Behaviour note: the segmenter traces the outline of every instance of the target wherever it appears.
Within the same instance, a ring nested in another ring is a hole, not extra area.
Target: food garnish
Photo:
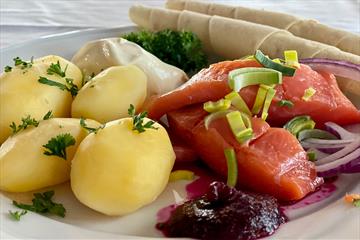
[[[225,99],[221,99],[215,102],[211,101],[205,102],[203,106],[204,110],[210,113],[226,110],[230,108],[232,102],[230,101],[232,100]]]
[[[47,213],[56,215],[61,217],[65,217],[65,214],[66,210],[63,206],[62,204],[53,202],[52,198],[54,195],[54,191],[47,191],[43,193],[33,193],[34,197],[32,200],[32,205],[24,204],[13,201],[13,205],[21,209],[43,214]]]
[[[13,134],[17,133],[22,130],[27,128],[29,126],[33,126],[37,127],[39,124],[39,120],[38,122],[35,118],[31,118],[31,116],[29,115],[26,117],[21,119],[22,122],[23,123],[17,126],[16,126],[15,122],[12,122],[10,126],[13,132]],[[44,115],[43,120],[46,120],[52,117],[52,111],[49,111]]]
[[[316,159],[316,153],[313,151],[309,151],[307,152],[307,156],[310,162],[311,161],[316,161],[317,157]]]
[[[15,67],[20,66],[21,69],[23,70],[27,68],[31,68],[33,63],[33,57],[32,57],[30,62],[23,61],[21,58],[17,57],[13,59],[14,63],[14,65]],[[4,71],[6,72],[10,72],[12,71],[12,67],[10,66],[5,66]]]
[[[330,133],[330,132],[319,129],[306,129],[301,131],[300,131],[297,136],[298,140],[300,141],[311,138],[322,139],[330,139],[334,140],[335,139],[339,139],[334,135]]]
[[[153,54],[165,62],[178,67],[189,73],[196,72],[207,66],[207,58],[203,51],[201,42],[195,34],[189,31],[175,31],[167,29],[155,33],[144,30],[136,33],[134,32],[128,34],[122,37],[139,45],[147,51]]]
[[[283,127],[295,136],[298,136],[299,132],[306,129],[313,129],[315,125],[315,123],[311,118],[310,116],[306,115],[301,115],[303,116],[299,116],[295,117],[289,121]]]
[[[9,210],[9,215],[12,219],[16,221],[20,221],[20,218],[28,212],[25,210],[20,211],[22,212],[18,211],[13,211]]]
[[[294,105],[294,103],[289,100],[281,100],[278,102],[278,106],[285,106],[289,108],[292,108]]]
[[[80,119],[80,123],[81,127],[87,130],[89,132],[87,133],[92,133],[97,134],[97,133],[99,130],[104,128],[105,126],[106,125],[102,125],[96,128],[94,128],[87,126],[86,122],[84,121],[87,120],[81,117]]]
[[[243,116],[246,114],[242,115],[239,111],[233,111],[231,112],[226,114],[226,117],[233,134],[237,141],[241,144],[250,139],[253,137],[253,131],[251,127],[252,126],[246,126],[243,120]]]
[[[344,198],[345,201],[349,203],[351,203],[356,207],[360,207],[360,194],[349,194],[347,192]]]
[[[193,180],[195,175],[194,176],[194,172],[187,170],[177,170],[172,172],[171,173],[169,178],[169,182],[172,182],[182,180]]]
[[[225,98],[231,100],[231,104],[240,111],[243,112],[248,115],[251,116],[252,114],[249,108],[246,103],[239,94],[238,92],[234,91],[232,91],[232,92],[226,95]]]
[[[208,130],[211,123],[213,121],[220,118],[226,117],[227,114],[233,111],[229,110],[223,110],[225,111],[220,111],[214,112],[205,117],[204,122],[205,128]]]
[[[238,175],[237,160],[235,152],[233,148],[228,148],[224,149],[224,154],[226,159],[228,172],[227,179],[227,185],[231,187],[235,187],[237,183]]]
[[[4,71],[5,72],[11,72],[12,68],[13,67],[7,66],[5,66]]]
[[[159,128],[152,126],[156,123],[155,122],[151,120],[146,122],[145,125],[143,122],[145,117],[147,117],[147,112],[142,112],[136,115],[135,112],[135,108],[131,103],[128,111],[129,116],[132,117],[133,121],[133,129],[131,130],[135,130],[139,132],[137,133],[141,133],[146,131],[146,129],[155,129],[157,130]]]
[[[59,89],[69,91],[73,97],[76,96],[79,90],[77,85],[73,83],[73,79],[69,78],[65,78],[66,84],[66,85],[62,83],[54,81],[44,77],[40,77],[37,81],[43,84],[47,84],[46,85],[58,87]]]
[[[262,112],[261,117],[264,121],[266,120],[268,115],[268,111],[270,107],[272,100],[274,97],[276,93],[276,90],[272,88],[269,88],[267,91],[266,97],[264,103]]]
[[[280,72],[285,76],[294,76],[296,69],[296,68],[286,66],[280,63],[276,62],[275,62],[265,55],[259,50],[257,50],[254,56],[258,62],[266,68],[276,70]]]
[[[251,110],[254,115],[255,113],[255,115],[259,113],[264,103],[268,90],[269,89],[267,85],[261,84],[260,83],[258,90],[255,100],[252,110]]]
[[[43,120],[47,120],[53,117],[52,111],[51,110],[49,111],[44,115]]]
[[[298,58],[297,51],[293,50],[286,50],[288,51],[284,51],[285,64],[292,67],[299,68],[300,66],[299,61],[298,63]]]
[[[309,101],[316,92],[316,90],[314,88],[310,87],[308,88],[304,91],[304,94],[302,98],[304,101]]]
[[[44,152],[45,155],[50,156],[54,155],[64,159],[65,160],[67,160],[66,148],[70,146],[75,145],[75,139],[71,134],[67,133],[63,134],[60,134],[50,139],[47,144],[43,145],[43,147],[47,149]]]
[[[59,61],[58,60],[56,64],[52,63],[51,64],[49,68],[47,70],[47,74],[52,75],[56,74],[60,76],[61,77],[65,77],[66,73],[66,71],[68,66],[67,64],[64,70],[65,71],[62,71],[61,66]]]

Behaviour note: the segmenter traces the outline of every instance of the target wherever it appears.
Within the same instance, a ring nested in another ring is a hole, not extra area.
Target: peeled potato
[[[11,135],[11,129],[9,126],[13,121],[17,125],[21,123],[21,119],[29,115],[33,118],[40,120],[47,112],[51,110],[54,117],[69,117],[71,108],[72,98],[71,94],[56,87],[39,83],[38,80],[40,76],[65,84],[65,79],[57,75],[48,75],[47,70],[52,63],[56,64],[58,60],[63,71],[67,65],[66,78],[72,78],[74,83],[80,88],[82,80],[82,74],[79,68],[72,63],[60,57],[51,55],[34,60],[32,67],[24,69],[18,66],[12,68],[11,72],[4,72],[0,77],[0,143],[4,142],[7,137]]]
[[[175,155],[166,131],[160,124],[154,124],[158,129],[147,129],[142,134],[132,130],[132,119],[128,118],[124,118],[106,124],[105,128],[101,130],[95,135],[90,135],[86,137],[80,145],[73,159],[71,171],[71,186],[74,193],[78,200],[89,207],[102,213],[109,215],[122,215],[130,213],[155,200],[167,185],[168,179],[175,160]],[[149,119],[144,120],[146,123]]]
[[[77,147],[85,136],[87,135],[87,131],[81,127],[79,119],[61,118],[52,118],[52,119],[41,121],[38,127],[30,127],[21,131],[15,135],[8,138],[0,147],[0,189],[5,191],[14,192],[23,192],[30,191],[57,184],[67,181],[70,176],[71,161]],[[75,145],[66,148],[67,160],[56,156],[48,156],[43,153],[45,149],[43,145],[47,144],[50,139],[64,133],[70,133],[75,138]],[[98,127],[100,124],[92,120],[86,120],[86,124],[91,127]]]
[[[110,67],[96,76],[84,85],[72,103],[72,117],[84,117],[96,120],[100,122],[104,123],[124,117],[128,116],[128,109],[131,103],[138,109],[142,106],[146,97],[147,87],[147,78],[143,71],[134,65],[130,65],[126,66],[122,66]]]

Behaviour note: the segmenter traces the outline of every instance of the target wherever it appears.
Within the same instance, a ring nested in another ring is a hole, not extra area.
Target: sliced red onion
[[[308,149],[309,148],[315,148],[322,151],[327,152],[326,150],[328,150],[329,153],[331,153],[335,151],[337,151],[343,148],[349,144],[347,143],[342,143],[334,144],[328,143],[330,144],[318,143],[310,143],[307,141],[302,141],[301,144],[303,147],[304,148]],[[334,141],[336,141],[335,139]]]
[[[329,72],[337,76],[338,76],[358,81],[360,81],[360,65],[358,64],[351,63],[346,61],[341,61],[328,59],[316,58],[310,58],[306,59],[301,59],[299,62],[307,65],[311,67],[313,70],[318,71],[324,71]]]
[[[309,138],[302,141],[308,143],[312,144],[329,145],[346,145],[351,143],[357,138],[351,139],[345,139],[333,140],[321,139]]]
[[[323,164],[327,164],[331,162],[336,161],[341,158],[351,153],[357,149],[358,148],[360,148],[360,138],[355,140],[354,141],[342,149],[343,150],[338,151],[335,153],[322,158],[318,157],[318,161],[317,161],[314,163],[318,166]]]
[[[348,139],[352,139],[360,137],[360,135],[359,134],[355,132],[351,132],[340,126],[335,123],[331,122],[325,122],[326,130],[327,130],[331,133],[338,136],[341,139],[347,140]],[[356,124],[352,125],[352,127],[354,130],[356,125],[359,129],[360,124]]]

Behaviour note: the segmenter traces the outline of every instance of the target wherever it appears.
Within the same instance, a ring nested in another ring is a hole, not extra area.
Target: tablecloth
[[[1,48],[15,44],[24,41],[37,38],[41,36],[57,33],[90,28],[97,28],[114,27],[131,24],[128,14],[128,10],[131,5],[136,3],[145,4],[151,6],[163,6],[166,1],[154,0],[144,0],[140,1],[122,0],[0,0],[0,46]],[[350,31],[360,33],[360,0],[249,0],[227,1],[214,0],[209,2],[237,5],[261,9],[286,12],[308,18],[313,18],[323,23]]]

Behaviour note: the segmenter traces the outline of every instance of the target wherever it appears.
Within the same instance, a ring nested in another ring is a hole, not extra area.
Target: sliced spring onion
[[[278,58],[272,60],[273,62],[281,64],[282,62],[282,60]]]
[[[254,56],[255,55],[248,55],[244,57],[239,60],[256,60]]]
[[[267,85],[274,84],[278,84],[282,83],[282,76],[281,72],[272,69],[264,68],[249,67],[247,68],[243,68],[232,70],[229,74],[229,84],[230,88],[237,92],[238,92],[244,87],[251,85],[263,84]]]
[[[289,66],[296,67],[294,68],[299,68],[300,66],[299,61],[298,63],[298,58],[297,51],[293,50],[287,50],[289,51],[284,51],[285,64]]]
[[[212,113],[209,115],[205,117],[204,122],[204,124],[207,131],[209,127],[211,122],[217,119],[222,118],[227,116],[225,115],[233,111],[229,110],[223,110],[225,111],[220,111]]]
[[[250,116],[242,112],[241,111],[242,120],[243,120],[246,127],[248,128],[252,128],[252,125]]]
[[[243,120],[242,114],[238,111],[234,111],[227,114],[226,115],[229,125],[232,131],[232,132],[239,143],[241,143],[241,144],[248,140],[252,138],[252,132],[253,134],[252,128],[247,128]]]
[[[311,98],[316,92],[316,90],[314,88],[311,87],[307,88],[304,92],[304,94],[302,98],[304,101],[309,101]]]
[[[299,116],[295,117],[288,122],[284,125],[284,128],[293,134],[294,136],[298,136],[299,132],[306,129],[313,129],[315,125],[315,122],[310,118],[312,117],[305,115],[301,115],[303,116]]]
[[[227,163],[228,174],[227,179],[227,185],[231,187],[235,187],[237,183],[238,175],[237,160],[235,152],[233,148],[226,148],[224,151],[224,153]]]
[[[171,173],[169,178],[169,182],[172,182],[180,180],[193,180],[194,178],[194,173],[192,171],[184,170],[177,170],[172,172]]]
[[[283,106],[287,106],[285,107],[292,108],[294,105],[294,103],[289,100],[281,100],[278,102],[278,106],[282,107]]]
[[[260,86],[259,86],[255,101],[252,109],[252,113],[254,114],[258,114],[260,111],[264,103],[268,89],[265,87],[263,87],[267,85],[260,84]]]
[[[336,136],[332,134],[327,131],[322,130],[318,129],[306,129],[299,132],[297,137],[299,141],[301,141],[305,139],[313,138],[320,139],[330,139],[334,140],[338,138]]]
[[[265,121],[268,115],[268,111],[270,107],[272,100],[274,97],[276,93],[276,90],[272,88],[268,89],[265,100],[262,112],[261,118]]]
[[[307,154],[307,158],[308,156],[309,161],[316,161],[316,153],[312,151],[308,151]]]
[[[231,101],[227,99],[221,99],[215,102],[209,101],[204,103],[203,107],[205,111],[212,113],[215,112],[219,111],[226,110],[231,106]]]
[[[226,99],[230,100],[232,105],[240,111],[245,113],[249,115],[250,116],[252,115],[250,110],[245,102],[239,94],[238,92],[232,91],[232,92],[226,95],[225,98]]]
[[[262,65],[267,68],[276,70],[280,72],[285,76],[294,76],[296,69],[296,68],[286,66],[280,63],[275,62],[273,61],[262,53],[260,50],[257,50],[255,54],[255,57],[258,62]]]

